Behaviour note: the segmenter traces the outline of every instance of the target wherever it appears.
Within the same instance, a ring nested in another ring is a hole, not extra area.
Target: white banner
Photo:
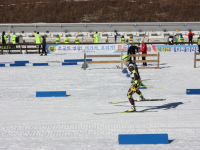
[[[46,49],[47,49],[47,53],[85,53],[118,53],[127,52],[127,51],[129,47],[129,43],[123,43],[119,44],[72,44],[74,45],[68,44],[47,44]]]
[[[147,44],[147,53],[150,52],[190,52],[199,51],[198,46],[196,45],[151,45]]]

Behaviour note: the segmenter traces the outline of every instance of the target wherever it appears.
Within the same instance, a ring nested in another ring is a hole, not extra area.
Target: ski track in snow
[[[162,79],[142,81],[147,86],[165,88],[163,89],[157,89],[149,88],[141,90],[145,98],[166,98],[166,101],[144,102],[136,103],[136,107],[138,111],[142,110],[159,111],[150,113],[118,114],[95,115],[94,113],[99,113],[120,112],[131,108],[129,103],[117,104],[108,104],[108,102],[117,101],[127,101],[126,93],[131,85],[131,81],[121,70],[116,68],[116,64],[90,64],[85,72],[81,67],[83,63],[79,62],[77,66],[62,66],[61,63],[53,63],[49,62],[49,66],[33,67],[32,63],[44,62],[53,60],[64,61],[64,59],[83,59],[83,54],[49,55],[46,57],[41,57],[37,54],[29,54],[23,55],[17,54],[0,56],[0,61],[5,63],[7,67],[0,67],[0,150],[75,150],[120,150],[135,149],[142,150],[146,149],[151,150],[200,150],[200,123],[199,119],[200,109],[200,95],[186,95],[186,89],[198,89],[200,81],[199,74],[200,63],[197,61],[197,68],[193,68],[194,64],[194,53],[160,53],[160,69],[145,69],[139,70],[142,79]],[[146,145],[118,145],[118,134],[154,134],[157,133],[168,133],[170,144]],[[67,97],[36,98],[36,91],[67,91]],[[8,64],[18,60],[28,60],[31,62],[24,67],[10,67]],[[110,58],[95,58],[92,60],[107,60]],[[149,66],[156,66],[156,64],[150,62]],[[135,94],[132,96],[136,99],[139,97]],[[116,60],[111,57],[110,60]]]

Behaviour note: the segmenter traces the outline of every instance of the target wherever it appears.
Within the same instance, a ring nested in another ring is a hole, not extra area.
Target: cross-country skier
[[[142,94],[139,89],[139,86],[141,82],[140,76],[138,70],[138,69],[135,63],[134,64],[128,55],[123,55],[122,58],[123,63],[127,66],[128,73],[129,73],[132,79],[133,83],[129,89],[127,95],[128,98],[131,104],[132,105],[131,110],[127,110],[127,112],[132,112],[136,111],[134,100],[132,96],[135,92],[136,93],[138,94],[140,98],[139,99],[140,101],[145,100]]]

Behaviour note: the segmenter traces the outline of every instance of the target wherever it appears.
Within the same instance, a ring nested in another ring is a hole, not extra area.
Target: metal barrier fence
[[[42,44],[0,44],[1,49],[0,47],[1,54],[3,54],[3,51],[6,50],[7,51],[8,49],[9,53],[13,50],[19,50],[20,52],[20,54],[22,54],[22,50],[26,50],[26,53],[30,50],[38,51],[38,55],[40,53],[41,45]],[[36,46],[36,48],[28,48],[28,46]],[[27,46],[25,48],[21,48],[24,46]]]

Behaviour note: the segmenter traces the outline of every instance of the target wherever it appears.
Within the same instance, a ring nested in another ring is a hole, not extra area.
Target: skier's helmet
[[[123,55],[122,58],[123,62],[125,59],[125,61],[129,61],[130,59],[129,55]]]

